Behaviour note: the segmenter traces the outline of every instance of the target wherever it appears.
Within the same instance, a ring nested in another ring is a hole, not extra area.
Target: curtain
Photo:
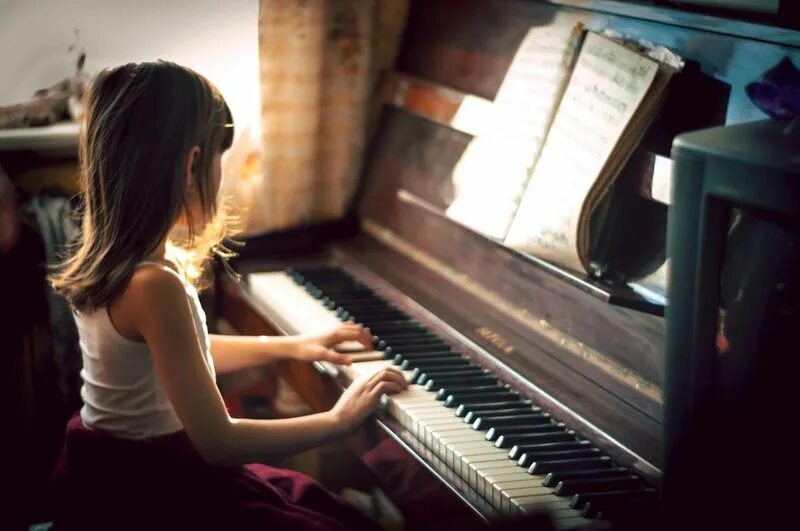
[[[335,219],[343,215],[355,192],[361,168],[372,97],[380,72],[392,65],[406,16],[407,0],[261,0],[258,28],[261,96],[261,138],[252,142],[258,153],[257,161],[252,152],[235,145],[231,156],[237,169],[231,180],[246,234],[256,234]]]

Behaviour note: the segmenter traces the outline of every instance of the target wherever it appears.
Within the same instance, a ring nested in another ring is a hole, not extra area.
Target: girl
[[[81,238],[51,280],[54,288],[73,306],[83,355],[83,407],[68,425],[65,446],[55,473],[55,528],[146,528],[179,527],[233,529],[273,526],[310,529],[369,528],[375,524],[311,480],[296,473],[248,463],[269,462],[349,434],[373,411],[382,394],[399,392],[407,385],[399,371],[385,371],[362,383],[351,385],[331,411],[298,418],[275,420],[231,419],[215,384],[214,375],[284,358],[349,363],[349,358],[330,349],[341,341],[356,340],[371,348],[370,334],[358,325],[346,324],[319,337],[230,337],[209,335],[193,281],[196,263],[204,257],[201,235],[215,226],[222,153],[230,146],[233,134],[230,112],[221,95],[206,79],[187,68],[161,61],[123,66],[101,72],[88,93],[80,144],[83,205]]]

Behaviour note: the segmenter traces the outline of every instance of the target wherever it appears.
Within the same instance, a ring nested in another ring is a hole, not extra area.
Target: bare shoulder
[[[153,264],[146,264],[138,267],[134,272],[128,285],[123,293],[123,298],[141,301],[163,302],[168,299],[178,297],[185,298],[185,287],[177,272],[169,269],[165,266]]]
[[[118,299],[110,306],[109,311],[113,324],[121,334],[129,339],[142,341],[144,329],[155,323],[166,325],[173,323],[189,310],[184,283],[176,274],[156,265],[145,265],[136,269],[128,284]]]

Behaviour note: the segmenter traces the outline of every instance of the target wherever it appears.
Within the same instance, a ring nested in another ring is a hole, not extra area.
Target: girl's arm
[[[313,336],[248,336],[210,335],[212,355],[217,372],[222,374],[260,365],[283,359],[294,359],[306,361],[327,361],[348,366],[351,362],[350,356],[336,352],[330,347],[345,341],[358,341],[368,349],[372,348],[371,337],[363,327],[352,323],[346,323],[327,333]]]
[[[387,370],[349,387],[331,411],[297,418],[274,420],[230,419],[218,389],[206,365],[184,288],[179,280],[167,272],[154,268],[142,268],[136,272],[118,303],[132,320],[131,324],[144,337],[153,358],[156,375],[160,379],[175,410],[193,444],[209,463],[240,464],[257,461],[267,462],[308,449],[351,432],[372,412],[384,393],[394,393],[406,388],[407,384],[399,371]]]

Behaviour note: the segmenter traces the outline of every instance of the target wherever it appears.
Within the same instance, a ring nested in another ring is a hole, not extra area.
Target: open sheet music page
[[[455,199],[446,212],[450,217],[486,235],[502,240],[506,234],[537,156],[551,123],[583,35],[583,30],[576,15],[561,13],[550,25],[531,28],[523,40],[514,57],[493,104],[492,119],[469,144],[453,172]]]
[[[588,33],[539,158],[505,242],[510,246],[578,271],[586,269],[579,253],[578,231],[580,218],[588,196],[596,186],[609,186],[615,175],[604,175],[604,168],[632,118],[647,94],[659,69],[658,63],[598,34]]]

